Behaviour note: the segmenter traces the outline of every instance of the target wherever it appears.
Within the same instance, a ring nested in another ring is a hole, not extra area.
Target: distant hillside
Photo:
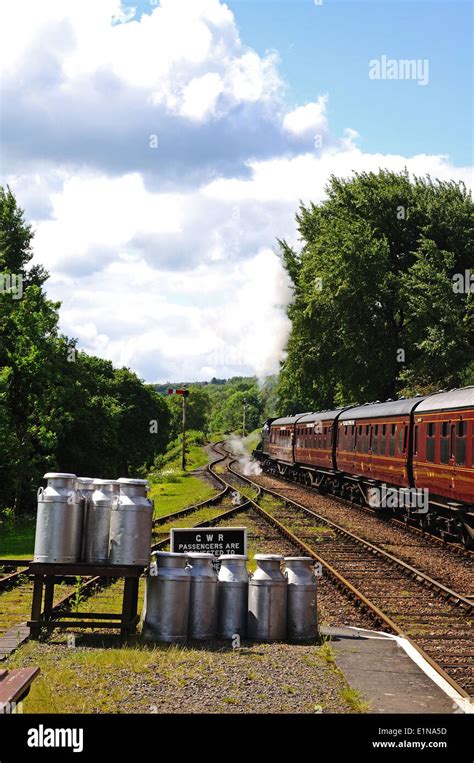
[[[161,394],[167,394],[168,388],[179,388],[183,387],[187,388],[192,387],[207,387],[211,385],[219,386],[224,385],[231,380],[223,379],[218,379],[214,377],[209,382],[205,381],[189,381],[169,382],[162,384],[157,384],[153,385],[156,391]],[[243,377],[236,377],[242,380]]]
[[[190,392],[187,407],[190,428],[205,432],[228,432],[242,429],[245,417],[245,432],[258,428],[267,416],[276,416],[278,405],[276,394],[277,376],[268,376],[261,385],[256,377],[234,377],[227,379],[212,378],[209,382],[172,382],[154,385],[155,391],[167,397],[167,388],[187,388]],[[181,426],[181,399],[177,396],[170,396],[168,400],[172,413],[172,432],[178,434]]]

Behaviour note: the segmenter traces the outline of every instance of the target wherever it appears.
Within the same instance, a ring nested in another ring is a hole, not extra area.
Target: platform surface
[[[462,712],[452,697],[448,696],[410,657],[395,639],[381,633],[359,629],[326,627],[320,629],[323,636],[330,637],[336,663],[345,676],[351,687],[359,691],[370,704],[369,713],[457,713]]]

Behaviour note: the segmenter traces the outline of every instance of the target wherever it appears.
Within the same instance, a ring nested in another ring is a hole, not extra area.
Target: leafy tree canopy
[[[474,261],[472,200],[462,183],[433,181],[428,177],[410,179],[408,172],[396,173],[383,170],[377,173],[357,173],[349,179],[331,178],[327,188],[327,199],[319,205],[301,205],[296,218],[302,242],[301,252],[297,253],[284,241],[279,241],[282,259],[294,285],[294,300],[287,310],[293,325],[279,387],[281,411],[314,410],[356,402],[363,402],[473,383],[474,294],[470,290],[456,291],[452,279],[469,269]]]

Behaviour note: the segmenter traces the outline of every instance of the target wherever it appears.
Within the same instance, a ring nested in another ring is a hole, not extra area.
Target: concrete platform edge
[[[428,677],[434,683],[448,696],[457,704],[460,712],[467,714],[474,714],[474,705],[471,699],[462,696],[443,678],[405,638],[381,631],[373,631],[346,625],[346,629],[367,638],[372,639],[390,639],[396,641],[404,650],[407,655]],[[325,629],[329,636],[333,629]]]

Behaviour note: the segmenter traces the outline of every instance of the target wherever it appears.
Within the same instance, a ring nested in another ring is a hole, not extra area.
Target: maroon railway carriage
[[[295,433],[295,423],[306,414],[298,414],[300,415],[279,418],[272,421],[270,427],[270,431],[268,445],[268,454],[275,462],[279,462],[278,472],[284,475],[289,467],[294,464],[294,457],[293,448]]]
[[[294,460],[296,464],[303,472],[303,481],[309,484],[314,484],[319,487],[324,486],[336,470],[334,429],[337,425],[338,418],[345,408],[340,408],[335,410],[318,412],[303,415],[296,420],[295,427]]]
[[[326,473],[333,473],[335,466],[335,452],[333,430],[337,417],[344,409],[302,414],[276,419],[271,422],[268,449],[268,454],[273,461],[278,463],[278,467],[272,469],[282,475],[296,477],[307,484],[315,484],[319,487]]]
[[[364,405],[349,409],[342,413],[338,421],[338,436],[336,452],[337,469],[352,476],[353,481],[373,481],[399,487],[413,487],[413,480],[411,472],[410,451],[412,433],[411,418],[413,410],[424,400],[422,396],[411,398]]]
[[[474,385],[467,388],[438,393],[429,396],[416,408],[414,419],[413,468],[416,487],[430,490],[430,499],[444,504],[448,502],[460,502],[474,507]]]
[[[417,494],[428,490],[429,513],[403,508],[405,519],[413,519],[423,527],[432,527],[456,537],[470,547],[474,546],[474,386],[448,392],[321,412],[300,414],[267,422],[261,449],[256,454],[262,461],[264,468],[274,473],[359,501],[367,501],[375,488],[385,484],[388,488],[414,488]]]

